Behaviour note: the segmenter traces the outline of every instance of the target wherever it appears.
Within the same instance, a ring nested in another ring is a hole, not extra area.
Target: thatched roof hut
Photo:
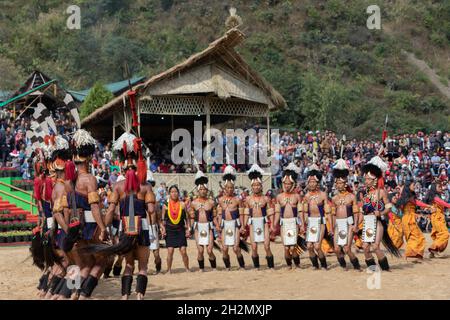
[[[225,117],[268,117],[270,111],[285,107],[286,103],[283,97],[257,72],[250,67],[234,48],[244,40],[244,34],[234,27],[209,45],[206,49],[191,56],[184,61],[161,73],[151,77],[146,81],[132,88],[138,92],[138,102],[140,116],[146,115],[151,127],[162,125],[160,121],[163,117],[154,115],[188,116],[195,117],[206,116],[208,122],[210,116]],[[105,137],[113,132],[118,125],[124,129],[124,104],[126,92],[98,109],[82,121],[82,126],[91,130],[97,136]],[[146,121],[141,121],[143,130],[147,127]],[[152,115],[155,121],[150,120]]]

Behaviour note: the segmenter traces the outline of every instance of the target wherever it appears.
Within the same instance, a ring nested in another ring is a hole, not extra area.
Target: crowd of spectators
[[[370,140],[346,139],[330,131],[299,131],[291,132],[285,131],[280,136],[276,144],[279,151],[276,156],[280,163],[279,168],[272,176],[272,190],[268,191],[274,195],[281,186],[282,168],[293,161],[301,170],[297,189],[301,193],[305,190],[308,168],[315,162],[323,173],[323,187],[331,194],[333,190],[332,168],[336,160],[342,156],[350,168],[349,183],[355,192],[363,187],[361,169],[364,164],[379,152],[382,145],[380,140]],[[439,178],[444,186],[444,200],[450,203],[450,186],[448,182],[450,174],[450,133],[438,131],[426,134],[422,132],[389,136],[386,140],[382,155],[389,165],[384,184],[389,192],[398,191],[407,179],[416,181],[416,192],[419,199],[423,199],[433,179]],[[32,161],[27,155],[26,149],[31,144],[25,135],[30,126],[30,117],[22,116],[15,120],[8,114],[0,114],[0,167],[13,167],[19,171],[23,179],[29,179],[33,176]],[[172,145],[170,141],[144,141],[148,168],[151,172],[168,173],[195,173],[198,166],[184,164],[178,165],[171,162],[171,153]],[[100,187],[106,191],[118,178],[121,173],[118,161],[112,151],[112,142],[99,143],[92,162],[92,168]],[[68,111],[55,111],[54,120],[59,134],[67,138],[77,128]],[[226,165],[222,163],[211,165],[198,165],[202,170],[209,173],[222,173]],[[167,195],[166,185],[155,186],[157,199],[161,204]],[[247,165],[235,165],[236,172],[244,172],[250,167]],[[258,143],[254,141],[246,141],[246,150],[251,145],[258,148]],[[244,198],[249,190],[241,189],[237,192]],[[191,196],[183,192],[187,200]]]

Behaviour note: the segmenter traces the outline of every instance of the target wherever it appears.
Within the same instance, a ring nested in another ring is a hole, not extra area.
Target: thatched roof
[[[215,58],[221,60],[225,65],[257,87],[262,90],[271,102],[274,110],[286,107],[286,102],[279,92],[272,87],[267,81],[247,64],[244,60],[233,48],[244,40],[244,34],[236,28],[234,28],[225,33],[222,37],[209,44],[207,48],[200,52],[194,54],[181,63],[176,65],[165,71],[152,77],[145,82],[133,87],[133,90],[139,91],[143,91],[149,87],[163,80],[176,75],[185,70],[211,58]],[[82,121],[82,125],[88,125],[99,118],[103,118],[113,112],[117,108],[122,107],[123,97],[127,94],[125,92],[98,109]]]

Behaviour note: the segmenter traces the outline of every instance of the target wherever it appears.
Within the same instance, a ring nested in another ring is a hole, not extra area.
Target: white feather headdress
[[[54,150],[56,151],[63,150],[67,150],[69,149],[69,145],[68,141],[60,136],[55,136],[55,141]]]
[[[202,186],[204,186],[207,190],[208,183],[208,179],[206,175],[200,170],[198,170],[195,176],[195,184],[197,185],[197,189],[198,189]]]
[[[253,182],[257,182],[261,183],[262,181],[261,179],[264,172],[264,170],[259,167],[255,162],[247,172],[249,179],[251,180],[251,184],[255,183]]]
[[[292,162],[283,170],[289,170],[293,171],[297,174],[300,174],[301,171],[299,167],[297,166]]]
[[[74,144],[76,148],[79,148],[85,146],[92,145],[96,146],[96,140],[91,136],[89,132],[83,129],[79,129],[74,133],[73,138]]]
[[[374,156],[368,163],[368,164],[372,164],[376,166],[384,173],[388,168],[388,164],[387,164],[378,156]]]
[[[341,170],[348,170],[349,168],[345,160],[341,158],[339,159],[335,162],[334,169]]]
[[[123,149],[124,142],[126,143],[127,151],[130,152],[134,150],[134,141],[136,138],[136,136],[131,133],[127,132],[125,132],[116,140],[113,146],[113,150],[118,151],[124,150]]]
[[[234,167],[228,164],[224,171],[222,179],[226,182],[225,183],[229,182],[233,184],[236,178],[236,171]]]

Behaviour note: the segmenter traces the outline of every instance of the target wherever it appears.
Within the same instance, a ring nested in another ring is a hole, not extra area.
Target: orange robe
[[[325,254],[330,254],[334,253],[334,249],[333,246],[330,246],[326,239],[323,239],[321,245],[322,252]],[[327,217],[326,222],[327,230],[331,230],[330,221],[331,218],[329,217]]]
[[[428,250],[431,251],[443,252],[446,248],[448,243],[449,237],[449,232],[446,223],[444,212],[444,208],[440,205],[433,201],[432,207],[437,210],[431,214],[431,220],[432,228],[431,237],[433,241],[432,245],[430,246]]]
[[[405,206],[403,210],[403,215],[402,220],[403,230],[406,241],[406,245],[405,256],[411,258],[423,258],[425,247],[425,238],[422,232],[418,226],[416,222],[415,215],[416,215],[415,208],[415,204],[409,201]]]
[[[403,238],[404,234],[403,233],[402,218],[392,212],[391,211],[390,218],[388,229],[388,233],[394,245],[399,249],[403,246]]]
[[[355,246],[360,250],[364,249],[363,248],[363,244],[362,239],[358,234],[354,234],[354,236]],[[362,219],[358,226],[358,230],[362,230],[364,225],[363,221]]]

